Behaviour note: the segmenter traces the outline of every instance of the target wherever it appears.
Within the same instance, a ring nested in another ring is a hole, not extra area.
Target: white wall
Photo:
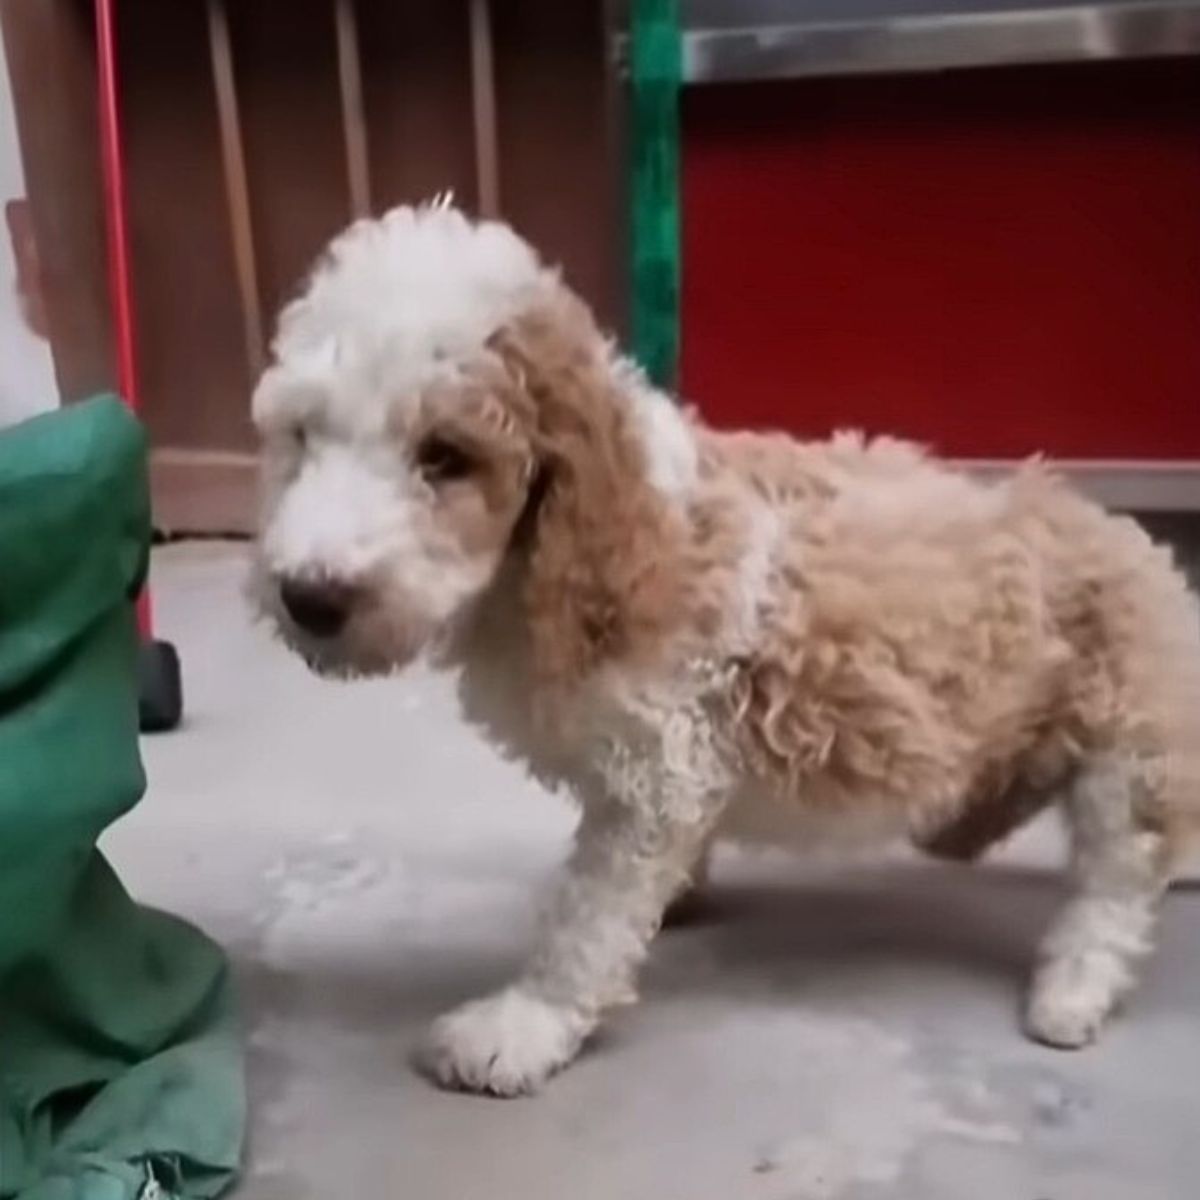
[[[15,268],[9,236],[0,212],[0,427],[56,405],[57,396],[48,344],[33,335],[22,320],[15,289]],[[0,52],[0,211],[7,200],[24,196],[24,182],[17,140],[7,66],[4,56]]]

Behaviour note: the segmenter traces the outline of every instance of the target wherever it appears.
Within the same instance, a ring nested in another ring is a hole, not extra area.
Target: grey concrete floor
[[[572,818],[561,802],[541,794],[458,724],[446,682],[420,673],[385,683],[339,685],[316,682],[248,622],[240,600],[241,550],[203,544],[161,550],[154,567],[159,626],[184,657],[187,727],[144,744],[151,784],[146,801],[105,840],[128,885],[143,899],[189,916],[228,946],[242,981],[254,1113],[246,1200],[304,1200],[363,1195],[438,1200],[861,1200],[1192,1200],[1200,1177],[1200,894],[1184,886],[1169,899],[1161,948],[1136,999],[1098,1047],[1071,1055],[1029,1045],[1016,1030],[1017,1003],[1034,944],[1057,899],[1055,828],[1034,828],[987,866],[970,871],[898,860],[837,870],[732,850],[719,857],[707,919],[661,937],[645,975],[644,1003],[622,1014],[578,1063],[537,1098],[502,1102],[439,1093],[410,1071],[406,1055],[424,1024],[442,1009],[502,982],[518,965],[538,899],[563,852]]]

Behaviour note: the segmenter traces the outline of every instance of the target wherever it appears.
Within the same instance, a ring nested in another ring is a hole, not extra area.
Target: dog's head
[[[497,222],[475,222],[447,205],[396,209],[378,221],[358,222],[334,241],[301,296],[282,312],[270,364],[255,390],[254,417],[262,439],[262,515],[254,581],[257,603],[290,644],[317,669],[334,674],[372,674],[402,666],[449,631],[485,592],[523,529],[530,527],[542,567],[526,601],[569,615],[576,582],[605,573],[607,559],[637,553],[622,529],[622,513],[652,532],[647,469],[689,470],[694,452],[682,420],[662,396],[641,416],[628,405],[636,384],[598,332],[589,312],[513,231]],[[604,638],[608,611],[590,615],[594,637]],[[611,610],[614,584],[587,603]],[[647,436],[658,449],[651,464],[645,452]]]

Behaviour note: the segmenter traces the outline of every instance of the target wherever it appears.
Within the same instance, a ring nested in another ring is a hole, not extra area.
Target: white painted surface
[[[23,322],[15,289],[16,270],[7,229],[0,214],[0,427],[53,407],[58,402],[50,352],[46,343],[33,335]],[[24,180],[20,157],[6,59],[0,53],[0,209],[10,200],[24,197]]]
[[[227,944],[240,973],[251,1060],[253,1149],[245,1200],[316,1200],[345,1195],[411,1196],[429,1200],[777,1200],[1179,1200],[1194,1194],[1200,1159],[1195,1123],[1200,1101],[1200,895],[1187,888],[1170,897],[1160,949],[1140,990],[1097,1047],[1070,1055],[1032,1045],[1018,1033],[1019,996],[1038,940],[1058,900],[1054,827],[1033,830],[984,869],[910,864],[813,873],[776,857],[724,852],[716,864],[710,920],[662,935],[650,954],[642,1004],[624,1013],[579,1062],[534,1099],[503,1102],[439,1093],[410,1071],[406,1056],[428,1021],[448,1006],[498,985],[520,962],[537,897],[563,851],[572,818],[459,725],[447,684],[417,672],[393,682],[344,685],[318,682],[246,620],[240,593],[242,551],[203,545],[161,552],[155,578],[160,629],[182,652],[188,726],[145,743],[151,794],[106,842],[127,883],[140,897],[190,916]]]

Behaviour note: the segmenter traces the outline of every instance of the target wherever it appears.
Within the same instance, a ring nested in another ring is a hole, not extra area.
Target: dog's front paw
[[[443,1087],[507,1097],[530,1093],[574,1057],[589,1029],[588,1023],[575,1011],[547,1003],[515,987],[467,1004],[437,1019],[417,1055],[418,1066]]]
[[[1035,975],[1026,1011],[1025,1028],[1030,1037],[1046,1045],[1062,1049],[1080,1049],[1095,1040],[1118,997],[1117,981],[1105,962],[1067,958],[1044,964]]]

